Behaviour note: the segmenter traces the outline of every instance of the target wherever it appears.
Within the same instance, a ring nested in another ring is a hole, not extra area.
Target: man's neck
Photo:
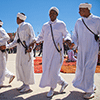
[[[24,22],[22,22],[18,24],[19,26]]]

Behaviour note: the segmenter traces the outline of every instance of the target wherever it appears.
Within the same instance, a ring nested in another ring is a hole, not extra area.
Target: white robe
[[[6,75],[5,71],[6,73],[6,53],[5,52],[1,52],[1,49],[0,52],[0,85],[3,85],[3,82],[5,78],[5,73]],[[6,45],[7,41],[10,39],[8,34],[6,32],[1,26],[0,29],[0,46],[5,45]]]
[[[31,60],[29,57],[29,53],[25,54],[25,49],[21,44],[17,43],[18,36],[18,32],[19,34],[20,39],[23,43],[23,41],[26,41],[26,45],[29,46],[29,44],[33,41],[35,37],[34,32],[32,27],[29,23],[23,22],[19,25],[19,26],[17,30],[16,35],[13,42],[8,45],[7,47],[9,48],[13,47],[17,45],[17,49],[16,64],[16,70],[17,78],[18,82],[19,80],[28,85],[30,84],[34,84],[35,80],[34,82],[34,70],[33,66],[34,68],[33,55],[33,49],[32,52],[30,52]],[[28,63],[29,58],[30,60]]]
[[[53,22],[50,21],[48,22],[43,25],[42,30],[40,34],[37,39],[37,42],[44,41],[43,46],[43,53],[42,62],[43,72],[40,84],[40,87],[45,88],[43,87],[49,86],[53,88],[56,88],[57,83],[61,84],[64,80],[62,79],[60,75],[60,71],[63,61],[63,37],[66,41],[66,39],[70,39],[70,35],[67,30],[66,27],[65,23],[64,22],[59,20],[56,20]],[[60,54],[56,49],[53,42],[51,34],[50,22],[52,24],[53,34],[54,34],[54,38],[56,45],[59,43],[61,48],[62,48],[61,55],[62,53],[62,61],[60,64]]]
[[[75,86],[77,88],[81,89],[86,92],[93,92],[94,79],[94,75],[97,63],[98,55],[98,48],[99,50],[98,42],[96,42],[95,38],[94,40],[94,35],[89,31],[83,23],[81,18],[79,18],[76,23],[75,26],[75,30],[73,35],[72,38],[75,43],[78,47],[78,55],[77,60],[76,75],[74,80],[73,81],[73,86]],[[88,18],[83,18],[88,27],[94,32],[96,33],[94,34],[100,34],[100,18],[91,14]]]

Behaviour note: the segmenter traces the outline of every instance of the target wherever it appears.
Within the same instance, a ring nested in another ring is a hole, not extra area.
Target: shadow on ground
[[[25,99],[22,97],[18,97],[21,95],[27,94],[31,92],[32,92],[32,91],[25,93],[21,94],[23,93],[19,93],[16,89],[13,89],[0,93],[0,100],[50,100],[54,97],[49,98],[46,97],[47,93],[47,92],[42,93],[31,96]],[[84,93],[75,91],[71,91],[69,95],[62,99],[58,98],[60,99],[55,99],[58,100],[85,100],[87,99],[83,99],[83,97]],[[54,96],[56,96],[60,94],[61,96],[61,93],[60,93],[59,93],[55,91],[55,92]],[[63,95],[65,92],[62,93]]]
[[[14,100],[12,99],[17,100],[25,100],[21,97],[17,97],[19,98],[16,97],[22,94],[20,93],[15,89],[13,89],[0,93],[0,100]]]
[[[63,100],[87,100],[89,99],[84,99],[83,97],[85,93],[80,92],[76,91],[70,91],[70,93],[67,97],[62,99]]]
[[[24,95],[29,93],[33,91],[30,91],[26,93],[18,93],[20,92],[15,89],[13,89],[0,93],[0,100],[49,100],[53,98],[48,98],[46,97],[47,93],[47,92],[42,93],[35,95],[29,97],[25,99],[23,97],[19,97],[20,95]],[[60,93],[56,92],[55,93],[54,95],[58,95]]]

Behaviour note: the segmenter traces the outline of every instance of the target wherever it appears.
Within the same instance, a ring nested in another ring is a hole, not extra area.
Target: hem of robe
[[[0,86],[3,85],[3,82],[0,82]]]
[[[19,79],[17,79],[17,81],[21,81],[26,84],[29,85],[35,84],[34,80],[33,82],[29,82],[29,83],[23,81]]]
[[[43,88],[48,87],[50,87],[54,89],[57,87],[52,87],[51,85],[47,85],[43,86],[44,85],[39,85],[39,87]]]
[[[89,93],[93,93],[95,91],[87,91],[84,89],[80,87],[76,86],[73,84],[74,87],[82,90],[85,92]]]

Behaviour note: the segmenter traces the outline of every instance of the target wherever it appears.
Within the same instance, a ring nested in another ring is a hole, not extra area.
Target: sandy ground
[[[75,75],[76,74],[73,74],[61,73],[61,76],[67,81],[69,85],[68,86],[64,91],[63,93],[59,93],[59,91],[61,87],[60,85],[57,85],[57,88],[55,89],[55,93],[53,97],[51,98],[47,98],[46,95],[49,90],[49,87],[44,88],[40,88],[39,85],[41,77],[42,74],[37,74],[36,72],[35,77],[35,84],[30,86],[32,91],[31,91],[27,93],[23,93],[23,94],[18,92],[16,89],[18,87],[22,85],[22,82],[18,81],[17,81],[16,77],[14,80],[11,84],[7,83],[9,82],[9,78],[5,78],[4,85],[6,86],[2,88],[0,88],[0,100],[14,100],[12,99],[17,100],[86,100],[84,99],[83,98],[84,92],[80,90],[73,87],[72,84],[72,80],[74,79]],[[16,75],[15,63],[16,59],[15,61],[16,57],[16,54],[9,54],[8,56],[7,67],[9,70],[10,71],[14,73]],[[95,76],[95,84],[97,88],[97,90],[95,92],[95,97],[91,100],[100,100],[100,73],[96,73]]]

